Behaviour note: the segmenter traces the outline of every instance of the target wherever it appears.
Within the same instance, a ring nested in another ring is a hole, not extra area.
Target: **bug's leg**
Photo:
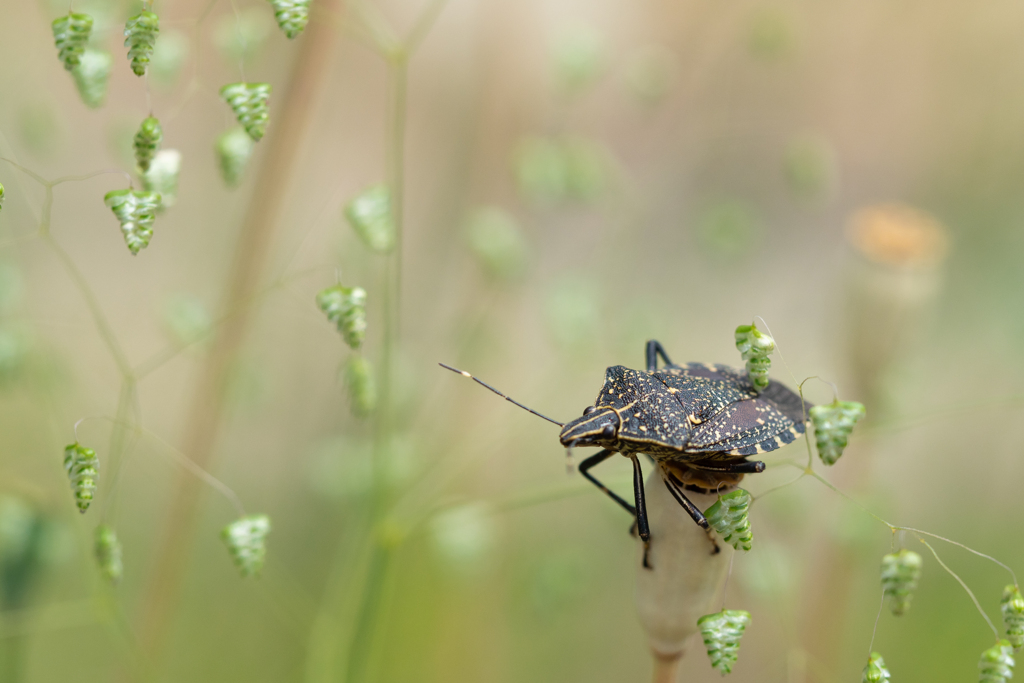
[[[666,478],[665,483],[670,493],[700,527],[706,530],[711,527],[703,514],[684,494],[672,480]]]
[[[672,365],[671,361],[668,357],[664,349],[657,340],[648,340],[646,347],[646,367],[648,372],[653,372],[657,370],[657,357],[660,356],[663,362],[667,365]]]
[[[716,472],[735,474],[750,474],[763,472],[766,466],[764,462],[758,461],[742,461],[744,462],[724,463],[703,462],[691,464],[695,469]]]
[[[604,449],[597,453],[583,460],[580,464],[578,470],[582,475],[632,515],[636,516],[636,508],[627,502],[615,493],[611,491],[602,483],[589,473],[589,469],[599,464],[610,457],[615,454],[615,451]]]
[[[652,568],[648,559],[650,540],[651,537],[648,523],[643,482],[643,474],[639,460],[635,455],[631,456],[634,473],[634,492],[636,504],[636,524],[638,533],[644,544],[643,566],[648,569]]]

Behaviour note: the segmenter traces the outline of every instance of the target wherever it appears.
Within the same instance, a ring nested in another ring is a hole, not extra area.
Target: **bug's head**
[[[619,414],[611,408],[605,407],[588,406],[581,417],[571,421],[564,426],[560,434],[560,440],[563,446],[584,446],[593,445],[610,446],[616,442],[620,424]]]

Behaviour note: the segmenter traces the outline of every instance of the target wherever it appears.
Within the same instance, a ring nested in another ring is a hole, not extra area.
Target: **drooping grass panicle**
[[[61,60],[66,70],[70,71],[80,64],[81,58],[91,35],[93,24],[93,18],[87,14],[70,12],[65,16],[59,17],[52,22],[52,29],[55,42]]]
[[[243,127],[235,127],[220,135],[217,139],[215,145],[215,150],[221,175],[226,185],[230,188],[236,187],[240,182],[256,144]]]
[[[113,58],[111,54],[105,51],[87,47],[81,56],[79,64],[73,68],[71,72],[81,99],[89,108],[97,108],[103,105],[106,96],[107,88],[113,64]]]
[[[159,151],[153,159],[149,167],[142,176],[143,187],[148,192],[160,194],[160,209],[170,208],[175,203],[176,199],[181,163],[181,155],[179,151],[171,149]]]
[[[113,529],[104,523],[96,528],[94,548],[95,557],[102,576],[110,583],[115,585],[120,582],[123,574],[122,545]]]
[[[124,45],[129,48],[128,57],[131,62],[132,71],[138,76],[143,76],[146,72],[151,59],[159,32],[159,17],[151,11],[144,11],[127,20],[124,31],[125,40]]]
[[[840,458],[848,444],[848,438],[856,423],[865,416],[866,412],[864,405],[858,402],[840,401],[837,397],[832,404],[814,406],[808,412],[814,427],[817,450],[820,458],[825,465],[832,465]]]
[[[220,95],[229,105],[235,114],[238,121],[244,128],[254,142],[258,142],[264,135],[269,118],[269,108],[268,104],[271,91],[271,85],[267,83],[252,83],[238,82],[224,85],[220,91]]]
[[[876,652],[872,652],[862,674],[862,683],[887,683],[890,679],[890,674],[881,655]]]
[[[752,501],[751,495],[745,489],[737,489],[724,495],[704,512],[708,522],[723,539],[738,550],[750,551],[752,545],[752,534],[748,514],[749,507]]]
[[[316,299],[317,306],[323,311],[329,320],[336,325],[338,330],[342,335],[346,344],[354,350],[358,350],[362,345],[367,327],[366,310],[366,291],[360,287],[345,287],[340,284],[326,289],[317,294]]]
[[[104,197],[104,202],[113,212],[119,220],[126,244],[134,256],[149,244],[152,236],[152,228],[156,212],[160,206],[161,198],[159,194],[151,192],[139,192],[129,189],[108,192]]]
[[[775,351],[775,343],[772,337],[758,330],[755,324],[738,326],[735,331],[735,342],[743,360],[746,361],[746,367],[750,380],[756,391],[761,392],[770,384],[769,373],[771,362],[768,356]]]
[[[386,186],[382,184],[368,188],[348,203],[344,209],[345,216],[365,245],[373,251],[380,253],[388,253],[394,248],[396,239],[390,192]]]
[[[740,610],[723,610],[717,613],[703,616],[697,622],[713,668],[717,669],[723,675],[730,673],[737,660],[741,637],[750,622],[750,613]]]
[[[88,509],[95,496],[98,485],[99,471],[99,461],[94,450],[83,446],[76,441],[65,448],[64,455],[64,467],[70,482],[76,504],[81,513],[85,513]]]
[[[275,18],[280,28],[289,39],[293,39],[302,32],[308,21],[310,0],[269,0],[274,10]]]
[[[1024,599],[1018,585],[1007,585],[1005,589],[1000,603],[1000,607],[1007,635],[1007,640],[1015,650],[1020,650],[1024,645]]]
[[[922,559],[920,554],[902,548],[899,552],[885,555],[882,560],[881,571],[881,581],[884,595],[889,599],[890,609],[895,616],[902,616],[909,607],[913,592],[916,588],[920,576],[922,565]]]
[[[377,406],[377,389],[372,365],[363,355],[353,354],[346,362],[344,373],[345,384],[350,400],[351,412],[358,417],[365,417],[371,414]]]
[[[139,169],[144,173],[149,169],[150,165],[156,154],[162,141],[162,128],[158,119],[152,116],[144,119],[134,137],[133,144],[135,158]]]
[[[265,515],[250,515],[239,519],[226,526],[221,532],[221,536],[228,548],[237,567],[243,577],[259,575],[264,563],[266,554],[266,538],[271,529],[270,518]]]
[[[1015,661],[1013,654],[1013,646],[1007,640],[999,640],[995,645],[982,653],[979,663],[979,683],[1006,683],[1012,678]]]

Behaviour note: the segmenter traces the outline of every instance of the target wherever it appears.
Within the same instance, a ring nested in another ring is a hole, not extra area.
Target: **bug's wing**
[[[660,371],[651,374],[664,384],[668,392],[676,398],[688,419],[692,417],[695,424],[709,420],[733,403],[749,399],[757,395],[751,390],[746,390],[729,380],[692,376],[687,374]]]
[[[690,425],[683,407],[658,379],[647,373],[617,366],[607,369],[605,383],[594,405],[615,408],[621,420],[619,437],[640,444],[644,443],[681,450],[686,446]]]
[[[686,452],[714,452],[729,455],[745,456],[774,450],[797,439],[804,431],[804,423],[794,421],[775,405],[775,401],[756,398],[730,404],[712,419],[693,428]]]

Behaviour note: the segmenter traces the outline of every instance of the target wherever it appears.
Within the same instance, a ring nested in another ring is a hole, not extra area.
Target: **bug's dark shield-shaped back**
[[[722,365],[710,367],[695,362],[684,367],[668,366],[655,373],[668,386],[693,386],[693,380],[705,380],[723,388],[722,400],[704,398],[694,408],[703,408],[705,412],[694,415],[702,421],[692,428],[686,451],[693,453],[718,453],[743,456],[774,450],[797,439],[804,431],[805,409],[811,408],[810,404],[802,406],[800,396],[774,380],[761,394],[756,394],[745,372]],[[708,413],[722,405],[713,415]],[[681,389],[676,395],[684,395]]]
[[[683,450],[688,442],[690,425],[687,414],[665,384],[651,374],[619,366],[607,367],[605,382],[595,403],[597,407],[608,407],[616,410],[621,420],[617,435],[620,439],[641,444],[647,443],[670,449]]]

